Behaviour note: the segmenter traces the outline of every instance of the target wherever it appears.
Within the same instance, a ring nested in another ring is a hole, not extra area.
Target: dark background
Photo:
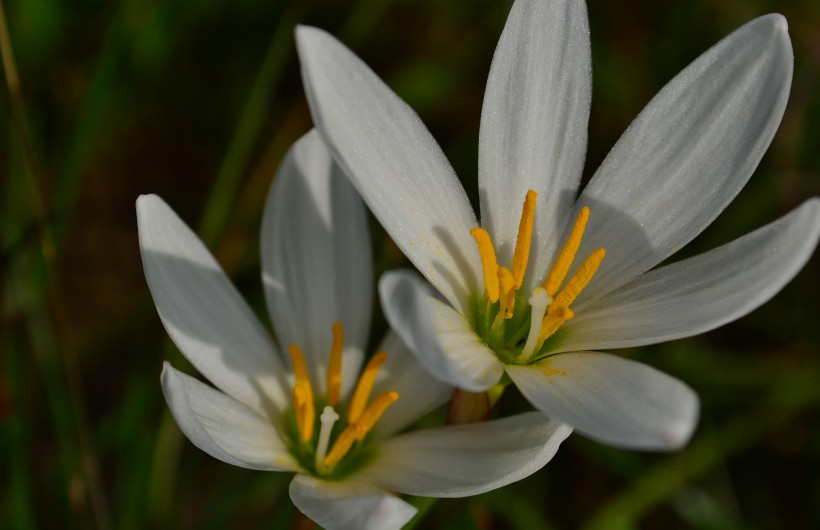
[[[140,193],[159,193],[199,233],[266,322],[258,265],[259,220],[267,189],[284,150],[310,127],[292,37],[295,22],[319,25],[340,37],[416,109],[441,144],[474,200],[479,117],[487,71],[511,2],[484,0],[235,1],[201,0],[3,0],[20,81],[27,134],[7,85],[0,96],[0,294],[2,301],[0,392],[0,494],[0,528],[312,528],[286,497],[290,475],[247,471],[214,460],[182,438],[161,397],[159,375],[163,358],[192,373],[163,331],[142,276],[133,203]],[[478,497],[440,501],[414,500],[423,514],[414,521],[418,528],[754,529],[820,527],[820,338],[818,257],[773,301],[737,322],[700,337],[620,352],[679,377],[695,388],[702,400],[702,419],[689,447],[672,455],[624,452],[572,435],[546,469],[521,482]],[[586,176],[591,174],[640,108],[674,75],[719,39],[754,17],[776,10],[787,16],[796,58],[791,98],[775,140],[746,189],[716,222],[680,255],[715,247],[777,218],[820,190],[820,1],[590,0],[589,7],[593,60],[593,97]],[[406,263],[401,255],[374,223],[378,272]],[[510,391],[500,406],[506,414],[529,407]],[[383,320],[376,321],[374,337],[383,332]]]

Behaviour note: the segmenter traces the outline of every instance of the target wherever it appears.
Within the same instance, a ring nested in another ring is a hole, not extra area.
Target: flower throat
[[[524,201],[511,268],[499,266],[490,234],[482,228],[472,228],[471,235],[475,238],[481,258],[484,275],[485,289],[483,296],[472,299],[470,317],[474,329],[503,362],[511,364],[527,364],[539,360],[546,341],[555,334],[564,323],[575,316],[570,306],[592,279],[606,254],[605,248],[599,248],[590,254],[569,280],[565,281],[580,246],[590,213],[586,206],[581,209],[571,232],[542,285],[533,289],[529,298],[525,298],[522,288],[529,259],[537,195],[535,191],[529,189]]]
[[[379,370],[387,359],[386,352],[379,352],[370,359],[360,377],[346,408],[346,425],[342,428],[336,424],[342,416],[336,411],[343,408],[341,404],[343,332],[342,325],[337,321],[332,327],[333,339],[327,371],[327,394],[322,414],[318,418],[318,436],[316,432],[317,421],[316,414],[317,404],[304,356],[298,345],[292,343],[288,348],[292,362],[295,378],[293,390],[293,416],[291,450],[303,466],[320,476],[335,478],[343,475],[367,456],[362,450],[364,440],[388,407],[399,398],[398,392],[391,391],[381,394],[368,403]]]

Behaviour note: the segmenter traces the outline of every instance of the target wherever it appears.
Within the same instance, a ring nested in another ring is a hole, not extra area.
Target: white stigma
[[[324,468],[324,461],[327,453],[330,437],[334,424],[340,417],[331,406],[325,406],[320,417],[321,425],[315,456],[315,461],[316,469],[320,470]]]
[[[516,361],[521,362],[526,362],[533,353],[537,343],[543,321],[547,308],[551,304],[552,299],[543,287],[536,287],[533,291],[529,301],[531,308],[531,324],[525,345],[521,353],[516,357]]]

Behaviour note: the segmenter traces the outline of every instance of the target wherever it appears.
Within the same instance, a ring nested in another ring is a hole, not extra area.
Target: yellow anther
[[[498,272],[499,268],[495,252],[490,235],[483,228],[473,228],[470,232],[475,239],[480,253],[484,273],[485,287],[488,298],[491,303],[497,302],[499,298]]]
[[[590,212],[589,208],[585,206],[581,210],[574,226],[564,246],[558,256],[544,283],[544,286],[549,296],[554,297],[560,288],[568,272],[578,250],[583,236]]]
[[[537,193],[533,190],[529,190],[526,195],[523,206],[516,242],[515,250],[512,263],[512,274],[515,281],[515,289],[520,288],[524,279],[527,267],[531,245],[532,234]]]
[[[313,406],[312,401],[309,397],[309,391],[301,384],[297,383],[293,388],[293,392],[295,407],[296,423],[300,438],[304,442],[311,440],[313,432]]]
[[[351,399],[348,409],[348,423],[352,423],[357,422],[365,408],[374,384],[377,375],[380,368],[387,358],[386,352],[377,352],[370,360],[367,364],[358,382]]]
[[[333,338],[329,362],[327,372],[327,397],[329,406],[335,406],[339,401],[342,378],[342,357],[343,341],[344,335],[341,323],[335,322],[332,327]]]
[[[324,460],[324,465],[329,468],[335,466],[350,450],[354,442],[363,440],[367,434],[374,426],[383,414],[387,408],[399,398],[399,393],[392,391],[380,395],[374,399],[372,403],[362,413],[359,421],[350,422],[347,428],[339,435],[330,452]]]
[[[499,284],[501,305],[500,309],[504,314],[504,318],[508,319],[513,316],[515,301],[515,283],[512,272],[507,267],[500,267],[498,273],[498,278]]]
[[[298,400],[296,388],[298,387],[302,388],[304,406],[303,404],[304,411],[299,420],[299,403],[297,400],[297,423],[303,440],[306,441],[312,437],[313,427],[315,417],[314,402],[312,388],[304,357],[299,347],[292,343],[288,348],[291,357],[296,383],[294,390],[294,399]]]
[[[553,305],[569,307],[591,280],[596,272],[605,256],[606,252],[604,248],[599,248],[590,255],[554,299]]]
[[[363,432],[361,432],[357,439],[361,441],[374,426],[381,417],[387,408],[399,398],[399,394],[394,391],[389,391],[376,397],[364,411],[361,415],[357,423],[363,427]]]
[[[327,468],[331,468],[337,464],[350,450],[354,442],[360,439],[360,433],[362,438],[367,433],[361,425],[357,423],[352,423],[342,431],[336,440],[330,452],[324,459],[324,464]]]
[[[566,306],[555,306],[554,303],[546,317],[544,317],[539,335],[534,351],[536,352],[540,350],[544,342],[558,330],[563,323],[574,317],[574,313]]]

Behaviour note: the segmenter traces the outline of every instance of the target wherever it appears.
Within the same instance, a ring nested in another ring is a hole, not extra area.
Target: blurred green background
[[[474,200],[479,114],[490,60],[511,2],[492,0],[227,1],[211,0],[2,0],[26,113],[20,113],[5,81],[0,98],[0,288],[2,315],[0,390],[0,528],[312,528],[286,497],[289,475],[242,470],[212,459],[182,438],[161,397],[159,374],[163,358],[193,373],[169,341],[156,314],[142,274],[133,203],[139,193],[159,193],[200,234],[266,322],[258,265],[259,220],[267,189],[284,150],[310,127],[292,37],[295,22],[314,24],[333,32],[361,55],[421,116],[443,147]],[[701,337],[621,352],[681,378],[697,390],[702,400],[702,418],[694,439],[684,451],[669,455],[624,452],[573,435],[546,468],[524,481],[478,497],[431,502],[415,499],[422,512],[412,523],[418,528],[673,529],[820,528],[820,337],[818,260],[817,256],[772,302],[737,322]],[[589,0],[594,85],[586,176],[592,173],[629,122],[666,81],[723,36],[754,17],[776,10],[787,16],[796,57],[794,81],[786,116],[762,164],[736,202],[681,256],[716,246],[777,218],[820,190],[820,1],[745,0]],[[401,255],[374,223],[378,272],[406,263]],[[504,414],[529,407],[511,388],[500,404]],[[385,324],[380,316],[372,335],[380,336]]]

